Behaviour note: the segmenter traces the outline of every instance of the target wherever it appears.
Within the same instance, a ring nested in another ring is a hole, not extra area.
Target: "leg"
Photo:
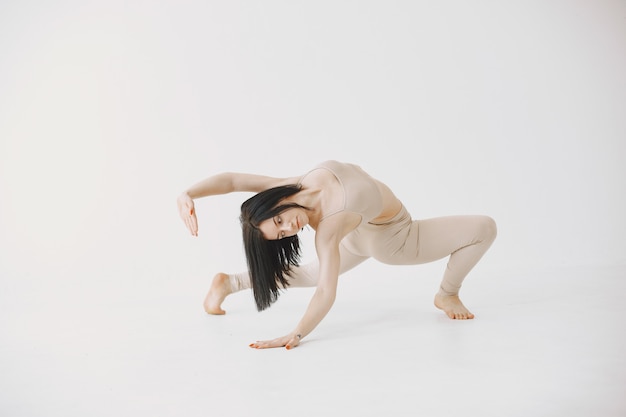
[[[229,275],[224,273],[219,273],[214,276],[211,286],[204,300],[204,309],[208,314],[221,315],[226,314],[221,305],[226,297],[231,294],[242,290],[251,288],[249,273],[245,271]],[[319,276],[319,266],[317,260],[307,264],[298,266],[292,268],[292,273],[289,279],[290,287],[298,288],[311,287],[316,287]],[[353,268],[367,259],[369,257],[355,255],[342,245],[340,245],[340,274],[341,274]]]
[[[465,319],[475,317],[463,305],[457,295],[464,279],[491,245],[496,236],[496,226],[494,221],[486,216],[453,216],[414,221],[404,207],[394,218],[385,224],[363,226],[358,241],[365,251],[381,262],[396,265],[412,265],[430,262],[450,256],[438,293],[435,298],[435,305],[453,319]]]
[[[450,255],[439,290],[435,297],[435,305],[446,313],[451,319],[471,319],[475,316],[465,308],[458,296],[463,281],[467,275],[493,243],[497,233],[496,223],[492,219],[486,216],[452,216],[418,221],[419,239],[419,246],[418,259],[422,262],[430,262]]]

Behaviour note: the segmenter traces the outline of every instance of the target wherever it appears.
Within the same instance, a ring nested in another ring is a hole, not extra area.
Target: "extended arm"
[[[303,338],[312,332],[316,326],[320,323],[330,310],[335,301],[338,281],[340,260],[338,246],[338,244],[324,249],[324,253],[318,253],[320,256],[320,278],[315,292],[303,317],[293,332],[296,335],[300,335],[298,339]]]
[[[274,187],[297,182],[299,178],[276,178],[258,175],[241,173],[225,172],[209,177],[195,184],[178,196],[177,203],[180,217],[193,236],[197,236],[198,232],[198,223],[193,199],[216,195],[226,194],[234,192],[259,192]]]
[[[277,186],[287,184],[291,181],[297,181],[297,179],[279,178],[243,173],[225,172],[208,177],[192,186],[185,192],[190,198],[195,199],[214,195],[227,194],[233,192],[259,192]]]

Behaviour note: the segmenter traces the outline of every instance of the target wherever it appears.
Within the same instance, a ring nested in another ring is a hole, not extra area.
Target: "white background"
[[[41,386],[14,383],[39,369],[26,363],[49,363],[46,356],[20,356],[35,344],[45,351],[51,339],[60,346],[76,345],[100,332],[79,335],[70,326],[60,333],[55,326],[81,316],[101,319],[85,326],[115,328],[125,322],[122,314],[105,319],[111,310],[140,311],[174,300],[196,312],[213,273],[237,271],[245,266],[237,217],[239,205],[247,195],[231,195],[199,200],[200,238],[190,237],[177,216],[175,197],[194,182],[221,171],[243,171],[278,176],[300,175],[325,158],[354,162],[390,185],[415,218],[470,213],[490,214],[499,224],[499,237],[476,271],[502,276],[501,287],[524,288],[505,278],[521,271],[616,267],[626,264],[624,252],[626,167],[626,3],[622,1],[259,1],[0,1],[0,7],[0,327],[3,346],[0,406],[24,416],[34,409],[51,415],[52,394],[36,408],[22,387],[34,392]],[[434,265],[432,284],[438,282],[441,265]],[[108,339],[109,344],[123,341],[119,333]],[[399,269],[398,275],[416,274],[415,270]],[[54,356],[60,365],[74,362]],[[251,300],[244,304],[252,318]],[[352,294],[368,290],[356,285]]]

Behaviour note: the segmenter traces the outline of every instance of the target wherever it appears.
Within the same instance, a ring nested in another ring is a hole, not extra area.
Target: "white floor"
[[[393,268],[369,262],[342,278],[338,299],[328,318],[296,350],[255,350],[248,348],[250,341],[278,336],[288,332],[303,311],[312,290],[296,288],[285,293],[274,307],[264,313],[255,312],[250,293],[238,293],[225,301],[226,317],[207,316],[200,305],[209,280],[206,276],[176,277],[167,270],[130,280],[100,280],[99,287],[78,277],[57,288],[50,284],[38,289],[5,284],[0,339],[0,413],[1,417],[146,416],[245,416],[249,415],[348,416],[587,416],[622,417],[626,414],[626,345],[623,296],[626,286],[622,268],[568,268],[525,272],[481,271],[467,279],[463,294],[466,304],[477,314],[476,320],[463,322],[449,320],[430,304],[437,278],[430,277],[442,264]]]

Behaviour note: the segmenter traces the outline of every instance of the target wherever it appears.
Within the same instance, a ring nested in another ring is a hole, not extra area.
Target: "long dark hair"
[[[291,208],[300,208],[309,209],[295,203],[279,204],[284,199],[301,191],[301,185],[287,185],[269,189],[261,192],[246,200],[241,206],[240,220],[242,229],[244,248],[254,296],[258,312],[264,310],[277,300],[281,290],[290,285],[287,279],[292,266],[297,266],[301,255],[300,241],[297,235],[276,240],[266,240],[258,226],[265,220],[270,219]]]

